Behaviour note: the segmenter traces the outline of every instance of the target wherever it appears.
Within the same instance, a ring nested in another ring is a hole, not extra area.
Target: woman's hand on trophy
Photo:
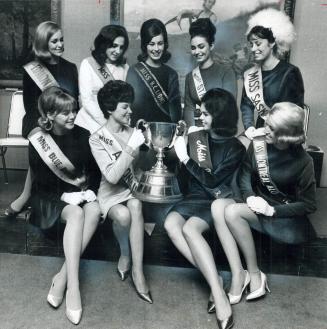
[[[140,146],[145,142],[145,138],[141,130],[142,129],[134,129],[134,130],[131,136],[128,141],[127,146],[131,147],[134,150],[138,148]]]
[[[249,196],[246,201],[248,206],[253,212],[267,216],[273,216],[275,211],[273,207],[268,204],[268,202],[261,197],[259,197]]]
[[[174,144],[174,146],[177,157],[178,155],[179,160],[185,164],[189,159],[189,157],[187,153],[187,149],[185,141],[184,136],[179,136],[175,139]]]

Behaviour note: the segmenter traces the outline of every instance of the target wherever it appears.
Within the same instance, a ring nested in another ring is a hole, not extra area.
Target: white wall
[[[312,0],[297,0],[295,8],[295,20],[294,22],[298,36],[291,52],[291,62],[299,67],[303,76],[305,88],[305,102],[310,106],[311,110],[308,135],[308,144],[320,146],[325,152],[324,162],[321,185],[327,187],[327,181],[327,108],[327,40],[326,36],[327,26],[327,7],[321,5],[324,1]]]

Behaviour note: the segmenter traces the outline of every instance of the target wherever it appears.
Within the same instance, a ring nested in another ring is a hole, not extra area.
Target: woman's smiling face
[[[213,48],[213,46],[210,46],[206,38],[202,36],[194,36],[191,40],[191,53],[198,63],[201,64],[205,63],[210,57],[211,55],[211,51]]]

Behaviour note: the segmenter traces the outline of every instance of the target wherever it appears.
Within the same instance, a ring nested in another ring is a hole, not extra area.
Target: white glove
[[[83,193],[84,200],[88,202],[92,202],[96,200],[97,197],[96,197],[95,193],[91,190],[87,190],[81,193]]]
[[[128,141],[127,146],[131,147],[134,151],[135,150],[145,142],[145,139],[143,134],[141,130],[142,129],[134,129],[134,130],[131,136]]]
[[[77,205],[83,202],[84,201],[83,192],[72,192],[70,193],[63,193],[60,199],[65,202],[72,205]]]
[[[267,216],[273,216],[275,211],[274,208],[275,207],[270,206],[267,201],[260,197],[249,196],[246,201],[248,206],[253,212]]]
[[[251,140],[253,140],[253,138],[255,134],[256,129],[252,126],[250,127],[244,132],[246,137]]]
[[[181,162],[187,162],[189,159],[189,157],[187,153],[187,149],[184,137],[183,136],[179,136],[175,139],[174,146],[176,154]]]

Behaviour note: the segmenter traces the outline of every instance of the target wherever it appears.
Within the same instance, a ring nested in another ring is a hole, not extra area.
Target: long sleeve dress
[[[302,76],[300,70],[295,66],[286,62],[281,60],[272,70],[266,71],[262,71],[263,95],[264,100],[267,106],[271,108],[276,102],[292,102],[303,108],[304,104],[304,88]],[[243,88],[241,103],[240,110],[241,108],[243,123],[245,130],[253,125],[257,128],[263,127],[265,121],[259,116],[255,125],[254,121],[254,106],[250,99],[246,96],[245,88]]]
[[[100,169],[102,176],[98,194],[98,198],[101,211],[104,218],[106,218],[109,211],[113,206],[121,203],[133,198],[131,191],[126,183],[122,180],[122,176],[133,162],[139,151],[133,151],[127,144],[128,141],[134,129],[127,127],[123,132],[114,134],[110,133],[115,136],[122,148],[122,152],[115,162],[113,160],[105,149],[100,141],[106,138],[108,129],[105,125],[91,135],[89,141],[93,155]]]
[[[308,214],[314,212],[316,209],[315,190],[316,186],[312,159],[301,146],[292,147],[281,151],[271,144],[267,144],[267,149],[269,168],[271,180],[281,192],[287,196],[288,203],[280,203],[266,188],[261,182],[258,174],[253,149],[253,145],[251,144],[244,161],[239,174],[239,185],[244,201],[250,196],[262,196],[269,204],[275,208],[275,212],[274,216],[270,217],[262,215],[258,215],[260,227],[252,227],[267,234],[279,241],[289,243],[299,243],[307,240],[309,236],[312,232],[312,228],[307,217]]]
[[[47,230],[53,228],[60,219],[62,210],[68,204],[60,199],[64,192],[81,192],[80,188],[65,182],[58,177],[52,172],[39,155],[31,143],[29,144],[29,162],[35,176],[33,180],[31,196],[31,201],[32,211],[31,222],[42,229]],[[88,179],[88,188],[97,194],[99,184],[101,175],[90,149],[88,141],[89,136],[89,132],[81,127],[76,126],[65,135],[57,135],[51,134],[53,139],[60,149],[75,167],[77,176],[86,175]]]
[[[165,113],[159,108],[149,90],[133,66],[129,69],[126,80],[129,83],[133,86],[135,94],[135,99],[132,105],[132,127],[140,119],[144,119],[148,122],[176,122],[181,119],[181,102],[178,78],[177,72],[167,65],[163,64],[159,67],[155,68],[145,64],[155,77],[164,90],[168,97],[168,101],[164,105]]]
[[[233,70],[224,66],[215,63],[208,68],[204,69],[200,69],[201,76],[205,86],[206,91],[215,88],[220,88],[228,91],[233,94],[235,98],[237,94],[237,87],[236,78]],[[185,86],[184,112],[191,111],[193,116],[200,116],[196,111],[196,105],[200,106],[200,100],[198,96],[192,75],[192,71],[186,75]]]
[[[22,134],[26,139],[31,130],[38,126],[38,119],[40,116],[38,109],[38,99],[42,92],[41,90],[32,79],[25,71],[23,77],[23,100],[26,114],[23,119],[22,128]],[[56,64],[42,63],[50,72],[61,87],[78,101],[79,92],[78,87],[78,73],[76,65],[68,61],[63,58],[59,58],[59,62]]]
[[[196,215],[210,224],[212,222],[211,209],[211,204],[215,198],[208,191],[208,189],[214,189],[223,191],[224,196],[228,194],[233,198],[233,192],[231,186],[232,178],[243,158],[245,153],[245,148],[236,137],[221,137],[213,138],[209,136],[209,147],[213,169],[210,171],[205,168],[200,167],[197,162],[190,158],[184,167],[185,171],[181,173],[187,181],[186,193],[182,201],[175,204],[171,211],[175,211],[179,213],[186,219]]]
[[[79,75],[79,86],[81,98],[81,108],[74,123],[90,131],[91,135],[94,132],[107,122],[99,106],[97,99],[97,95],[99,90],[103,87],[103,83],[90,64],[87,57],[81,63]],[[105,65],[112,75],[116,80],[121,80],[125,81],[127,73],[129,67],[128,64],[116,65],[106,63]]]

